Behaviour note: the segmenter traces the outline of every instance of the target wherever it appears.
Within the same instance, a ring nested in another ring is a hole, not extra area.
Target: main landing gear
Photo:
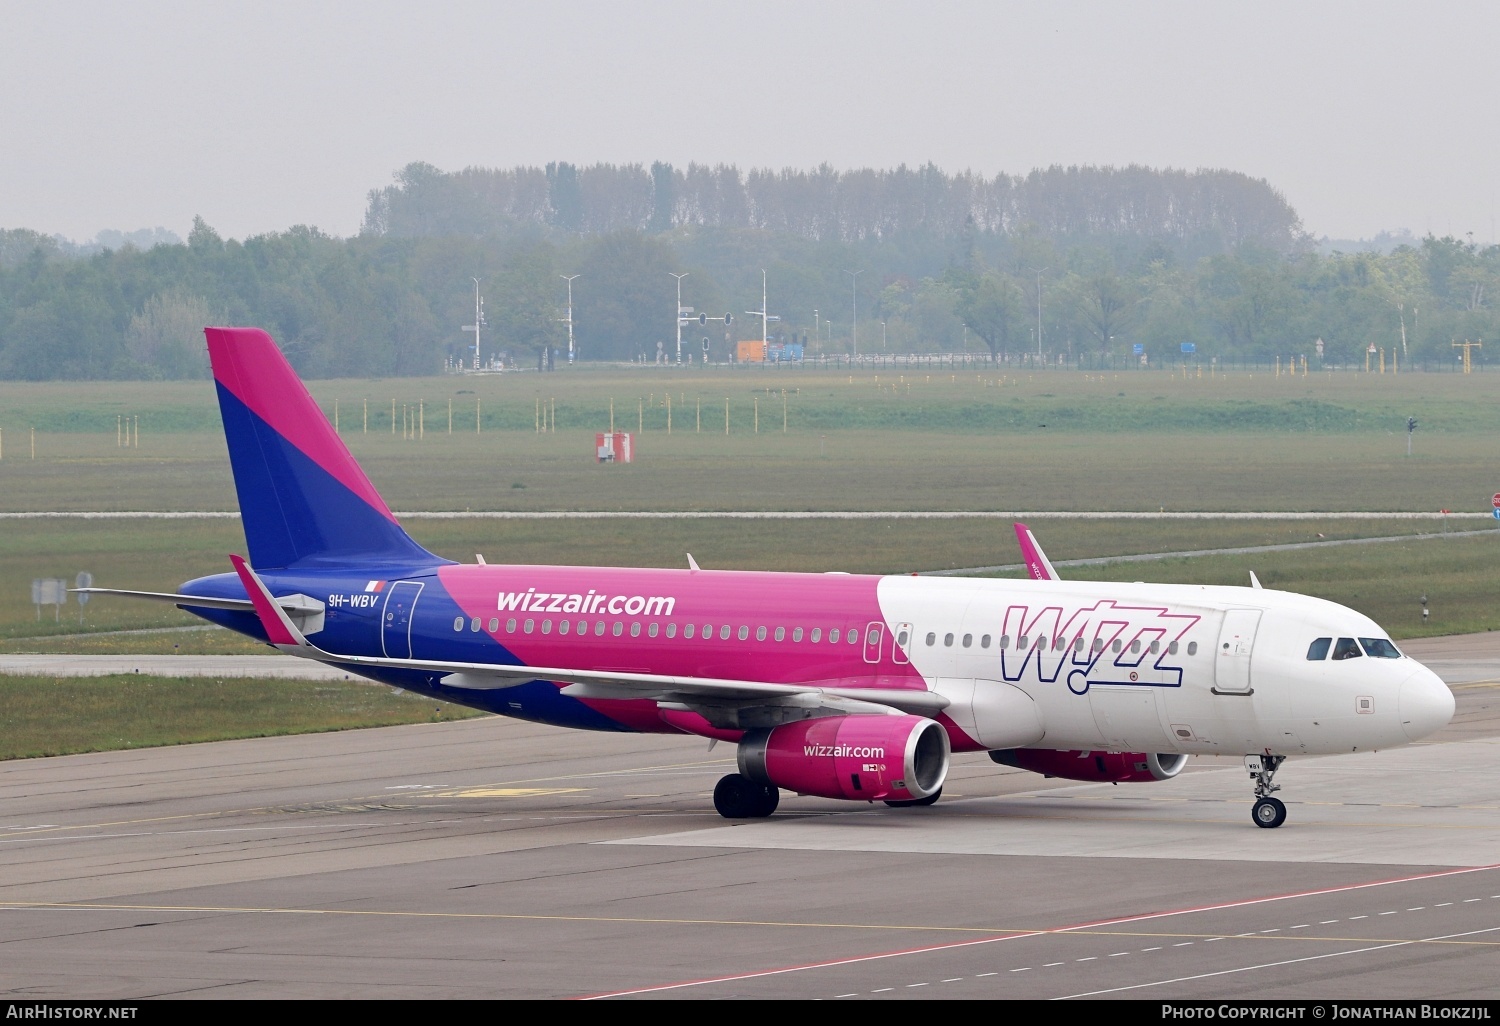
[[[1287,811],[1283,802],[1270,795],[1281,788],[1271,781],[1286,757],[1269,755],[1245,756],[1245,766],[1250,775],[1256,782],[1254,789],[1257,799],[1252,809],[1252,820],[1259,828],[1278,828],[1286,819]]]
[[[776,809],[779,803],[779,789],[773,785],[759,783],[741,774],[730,774],[720,779],[715,788],[713,798],[716,811],[726,819],[762,818],[770,816]]]

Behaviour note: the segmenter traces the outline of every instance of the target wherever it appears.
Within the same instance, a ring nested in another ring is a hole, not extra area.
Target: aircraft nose
[[[1451,689],[1432,671],[1422,668],[1407,678],[1401,686],[1399,694],[1399,708],[1402,730],[1410,740],[1416,741],[1438,730],[1449,723],[1455,711],[1455,700]]]

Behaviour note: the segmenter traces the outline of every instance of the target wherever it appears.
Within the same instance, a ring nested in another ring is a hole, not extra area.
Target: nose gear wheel
[[[1246,767],[1255,783],[1254,792],[1257,798],[1252,810],[1252,820],[1258,827],[1270,829],[1278,827],[1284,823],[1287,815],[1286,804],[1270,795],[1281,788],[1272,781],[1275,774],[1285,760],[1286,756],[1272,755],[1246,756]]]

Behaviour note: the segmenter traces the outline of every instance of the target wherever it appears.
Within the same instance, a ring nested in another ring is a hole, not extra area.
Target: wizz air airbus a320
[[[688,734],[737,744],[739,771],[717,782],[714,805],[725,818],[769,816],[781,792],[900,806],[929,805],[939,800],[953,752],[987,752],[996,763],[1082,781],[1147,782],[1174,778],[1192,754],[1244,756],[1255,786],[1254,823],[1278,827],[1287,815],[1272,779],[1286,757],[1365,751],[1414,742],[1450,722],[1455,699],[1438,676],[1400,652],[1372,619],[1331,602],[1270,589],[1061,581],[1024,527],[1017,526],[1033,579],[1023,581],[700,570],[691,560],[685,569],[459,564],[429,554],[400,526],[267,333],[251,328],[207,328],[206,332],[250,558],[230,557],[235,572],[191,580],[173,594],[122,592],[168,602],[286,652],[440,699],[508,716],[583,729]]]

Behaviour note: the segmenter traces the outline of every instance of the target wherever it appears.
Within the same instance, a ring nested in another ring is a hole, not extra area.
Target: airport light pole
[[[1040,361],[1042,357],[1042,299],[1041,276],[1050,268],[1034,269],[1037,277],[1037,304],[1038,308],[1037,319],[1037,355]]]
[[[474,350],[473,371],[479,371],[481,363],[481,329],[485,324],[483,312],[483,302],[479,291],[480,279],[470,278],[474,282],[475,296],[475,316],[473,324],[462,326],[462,331],[472,331],[474,335]]]
[[[853,304],[852,333],[852,340],[853,356],[858,357],[857,338],[857,275],[863,273],[863,269],[852,271],[846,269],[844,273],[851,275],[851,289]]]
[[[572,275],[560,275],[567,283],[567,313],[566,322],[568,329],[568,364],[573,365],[575,358],[571,290],[571,282],[581,275],[576,274]]]
[[[676,362],[680,365],[682,361],[681,342],[681,329],[683,322],[683,310],[681,300],[681,280],[690,275],[690,271],[679,274],[674,272],[667,272],[677,280],[677,304],[674,318],[676,325]]]

